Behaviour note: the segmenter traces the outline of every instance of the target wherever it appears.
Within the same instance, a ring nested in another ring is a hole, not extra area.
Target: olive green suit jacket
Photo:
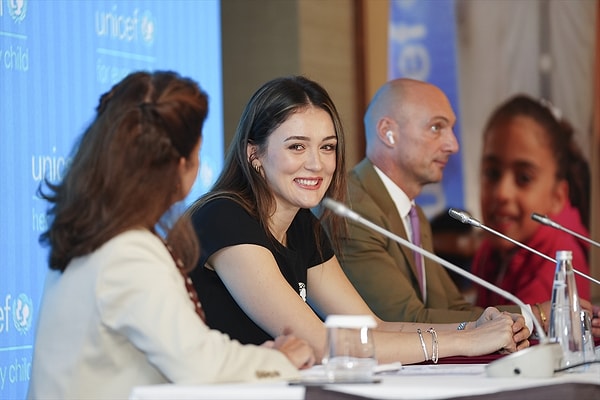
[[[444,267],[438,263],[425,258],[427,298],[424,304],[417,278],[417,273],[412,250],[354,221],[349,221],[348,237],[342,240],[343,250],[339,257],[343,269],[350,280],[373,311],[383,320],[394,321],[446,323],[476,320],[484,310],[472,305],[466,301]],[[365,218],[401,237],[407,239],[403,222],[392,199],[369,159],[363,159],[349,174],[349,207]],[[431,227],[422,210],[418,207],[422,248],[433,252]],[[502,307],[516,313],[520,311],[517,306]]]

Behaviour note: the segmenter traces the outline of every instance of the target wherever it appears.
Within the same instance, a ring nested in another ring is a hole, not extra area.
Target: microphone
[[[548,217],[537,213],[532,213],[531,218],[537,222],[565,232],[570,234],[590,244],[600,247],[600,243],[593,240],[587,237],[569,229],[559,224]]]
[[[539,344],[511,354],[494,361],[486,366],[487,375],[493,377],[514,377],[519,376],[540,378],[551,377],[559,366],[562,355],[562,350],[558,342],[551,342],[545,333],[543,328],[528,306],[512,294],[447,261],[428,251],[398,236],[361,216],[343,204],[330,198],[324,198],[321,204],[340,216],[351,219],[428,258],[440,264],[446,268],[496,293],[520,306],[524,311],[528,313],[534,324],[540,338]]]
[[[555,259],[532,248],[505,235],[483,224],[479,221],[471,216],[468,212],[450,208],[448,212],[451,217],[458,220],[463,223],[469,224],[475,227],[481,228],[487,231],[527,250],[551,262],[556,266],[556,261]],[[574,268],[574,273],[583,277],[590,281],[600,285],[600,281]]]

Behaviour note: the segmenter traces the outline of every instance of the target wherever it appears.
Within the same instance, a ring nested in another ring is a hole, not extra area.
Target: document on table
[[[425,365],[414,365],[404,366],[401,371],[397,371],[392,375],[398,375],[402,376],[411,375],[485,375],[485,368],[486,364],[445,364],[435,365],[427,364]]]

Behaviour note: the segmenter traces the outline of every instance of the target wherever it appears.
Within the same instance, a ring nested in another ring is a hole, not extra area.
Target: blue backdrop
[[[455,8],[454,0],[391,0],[390,5],[388,79],[407,77],[429,82],[441,88],[447,96],[457,116],[459,115],[458,82],[456,45]],[[440,184],[427,185],[420,196],[416,200],[423,208],[429,218],[450,207],[463,208],[464,199],[462,166],[460,153],[451,157],[444,171],[444,178]],[[460,126],[457,120],[454,130],[460,145]]]
[[[205,191],[221,169],[223,149],[220,19],[219,0],[122,1],[78,0],[0,0],[0,183],[2,202],[0,212],[0,399],[25,398],[30,372],[35,325],[42,287],[47,269],[47,250],[38,245],[38,235],[48,227],[45,216],[46,204],[36,196],[36,190],[44,176],[56,181],[63,177],[74,141],[81,134],[93,115],[99,96],[132,70],[172,69],[199,82],[210,97],[209,117],[205,125],[200,174],[190,199]]]

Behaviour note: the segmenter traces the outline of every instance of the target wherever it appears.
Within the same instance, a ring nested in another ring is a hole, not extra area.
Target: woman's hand
[[[501,314],[499,310],[494,307],[487,307],[481,315],[475,322],[474,327],[476,328],[492,320],[497,316]]]
[[[465,333],[471,336],[468,340],[472,345],[469,349],[473,352],[465,355],[476,355],[487,354],[499,351],[510,353],[520,350],[529,346],[528,338],[530,333],[521,315],[505,312],[501,312],[493,308],[488,308],[480,318],[475,323],[477,328],[465,330]]]
[[[580,297],[580,305],[582,309],[589,312],[592,321],[592,335],[595,337],[600,337],[600,305],[594,305],[589,301]],[[540,304],[540,305],[545,313],[546,319],[544,327],[547,334],[549,327],[549,318],[551,310],[551,301],[547,301]]]
[[[551,301],[546,301],[541,303],[537,303],[531,306],[532,311],[535,317],[536,317],[543,328],[545,333],[547,333],[549,328],[549,318],[551,310]]]
[[[512,329],[513,335],[513,341],[515,345],[515,349],[514,351],[523,349],[530,346],[528,339],[531,333],[526,325],[524,317],[520,314],[516,313],[501,312],[493,307],[487,307],[477,321],[475,321],[475,328],[482,326],[498,317],[507,316],[513,321]]]
[[[305,340],[301,340],[290,334],[286,334],[276,337],[274,341],[267,341],[261,346],[275,349],[283,353],[297,369],[306,369],[312,367],[315,362],[315,356],[313,350]]]
[[[516,350],[521,350],[525,348],[529,347],[529,343],[528,339],[531,334],[530,330],[526,325],[524,317],[520,314],[514,313],[504,313],[510,316],[513,321],[512,329],[513,333],[513,340],[516,345]]]

